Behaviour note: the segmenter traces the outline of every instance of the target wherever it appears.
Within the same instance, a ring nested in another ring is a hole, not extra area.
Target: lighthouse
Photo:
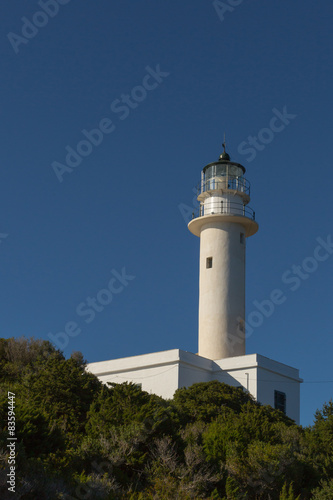
[[[256,233],[259,227],[255,219],[255,213],[248,205],[250,201],[250,183],[245,177],[245,167],[238,163],[232,162],[223,142],[223,151],[218,160],[208,164],[203,168],[201,176],[200,191],[198,198],[200,204],[198,216],[192,219],[188,225],[189,231],[200,238],[199,291],[199,344],[198,355],[213,360],[245,355],[245,271],[246,239]]]
[[[189,230],[200,239],[199,306],[199,349],[197,354],[177,348],[163,351],[89,363],[86,369],[105,383],[122,383],[126,381],[134,383],[147,392],[156,394],[170,400],[177,389],[201,382],[216,380],[237,387],[241,387],[252,395],[256,401],[280,410],[299,423],[300,411],[300,383],[299,370],[257,353],[245,354],[245,267],[246,239],[256,233],[258,229],[254,211],[249,207],[250,197],[250,185],[245,176],[245,167],[232,161],[226,151],[224,141],[223,151],[218,160],[205,166],[202,171],[199,197],[200,207],[198,212],[188,225]]]

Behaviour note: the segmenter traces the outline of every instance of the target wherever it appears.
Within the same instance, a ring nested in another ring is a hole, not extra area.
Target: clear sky
[[[301,424],[310,425],[315,410],[332,397],[332,310],[333,236],[332,213],[332,40],[333,3],[329,0],[256,0],[127,1],[116,2],[67,0],[15,1],[2,3],[0,42],[1,60],[0,274],[1,336],[55,338],[67,356],[79,349],[89,362],[177,348],[197,353],[198,263],[200,241],[187,230],[186,217],[193,209],[194,190],[203,167],[219,157],[224,131],[231,159],[245,165],[260,231],[247,241],[247,318],[256,324],[247,338],[247,354],[256,352],[300,369],[304,383],[301,389]],[[267,304],[274,289],[282,290],[284,302],[271,308]],[[265,316],[258,312],[266,303]],[[110,286],[114,292],[100,292]]]

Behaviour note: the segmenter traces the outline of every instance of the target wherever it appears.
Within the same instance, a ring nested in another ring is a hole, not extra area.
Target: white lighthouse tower
[[[249,208],[250,196],[250,184],[244,177],[245,169],[241,164],[231,161],[223,143],[224,150],[217,161],[210,163],[203,168],[199,198],[200,208],[198,215],[188,225],[190,231],[200,238],[199,322],[199,350],[198,354],[180,349],[176,349],[90,363],[86,369],[95,374],[105,383],[121,383],[127,381],[141,386],[143,390],[168,399],[172,398],[176,390],[182,387],[188,387],[195,383],[215,380],[247,390],[257,401],[280,410],[299,423],[300,411],[300,383],[299,370],[256,353],[245,355],[245,246],[246,238],[256,233],[258,229],[253,210]]]
[[[224,150],[217,161],[210,163],[203,168],[201,179],[201,187],[199,196],[200,206],[198,217],[193,219],[188,225],[189,230],[195,235],[200,237],[199,315],[199,349],[198,354],[203,357],[214,360],[237,356],[245,355],[245,262],[246,238],[256,233],[259,225],[255,222],[255,212],[247,206],[250,200],[250,184],[244,177],[245,169],[242,165],[231,161],[223,143]]]

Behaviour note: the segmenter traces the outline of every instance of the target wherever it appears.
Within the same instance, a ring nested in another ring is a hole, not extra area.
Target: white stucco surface
[[[110,382],[121,383],[126,381],[140,384],[143,390],[156,394],[166,399],[172,398],[177,388],[188,387],[197,382],[207,382],[213,380],[218,380],[233,386],[241,386],[250,392],[256,400],[263,404],[269,404],[274,407],[274,390],[286,393],[286,414],[299,424],[300,385],[299,370],[257,354],[253,354],[222,359],[214,361],[186,351],[175,349],[166,351],[87,364],[87,370],[96,375],[104,383]]]
[[[191,221],[188,226],[189,230],[200,238],[199,304],[198,349],[199,355],[213,360],[235,356],[245,355],[245,266],[246,238],[254,234],[258,229],[257,223],[252,219],[238,214],[236,209],[228,208],[229,199],[225,198],[224,205],[228,213],[217,213],[201,216]],[[205,198],[205,212],[210,209],[209,203],[214,207],[216,195]],[[217,198],[229,197],[231,194],[222,194]],[[211,261],[209,266],[207,258]]]
[[[241,224],[226,222],[223,219],[208,223],[202,227],[200,237],[200,266],[199,289],[199,355],[211,359],[219,359],[231,356],[245,355],[245,335],[240,335],[240,321],[244,326],[245,316],[245,229]],[[208,257],[212,258],[212,268],[207,268],[206,263]],[[244,243],[240,242],[240,234],[244,234]]]

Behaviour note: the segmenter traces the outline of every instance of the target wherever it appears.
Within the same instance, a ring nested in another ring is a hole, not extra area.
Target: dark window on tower
[[[283,392],[275,390],[274,393],[274,405],[275,409],[282,411],[285,415],[286,413],[286,394]]]
[[[240,233],[240,243],[243,244],[245,243],[245,237],[244,233]]]
[[[206,267],[207,269],[212,268],[212,257],[208,257],[206,260]]]

